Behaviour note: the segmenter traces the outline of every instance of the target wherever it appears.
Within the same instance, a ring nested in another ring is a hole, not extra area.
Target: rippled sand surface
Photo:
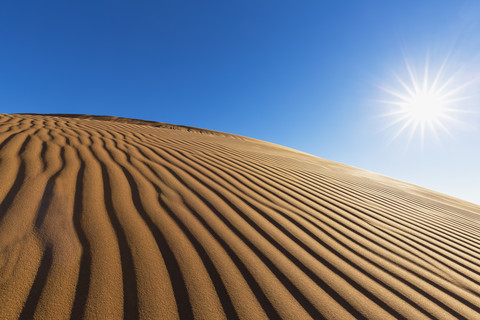
[[[0,319],[7,319],[194,319],[400,319],[457,318],[480,319],[480,207],[451,197],[383,176],[319,158],[291,149],[257,140],[208,130],[121,118],[85,116],[11,115],[1,114],[0,119]]]

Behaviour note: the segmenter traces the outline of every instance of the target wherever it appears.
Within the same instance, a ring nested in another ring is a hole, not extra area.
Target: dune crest
[[[122,118],[75,115],[2,115],[0,120],[0,319],[161,319],[410,319],[441,318],[480,319],[480,206],[403,182],[262,141],[209,130]]]

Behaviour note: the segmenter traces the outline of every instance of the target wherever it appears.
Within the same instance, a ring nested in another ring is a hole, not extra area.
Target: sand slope
[[[480,207],[412,185],[265,142],[206,130],[126,119],[29,115],[0,115],[0,319],[80,319],[226,319],[323,319],[463,318],[480,319]]]

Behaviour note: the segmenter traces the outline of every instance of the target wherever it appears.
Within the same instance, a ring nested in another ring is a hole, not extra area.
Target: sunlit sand
[[[78,319],[238,319],[392,319],[457,318],[480,319],[480,206],[380,175],[319,158],[285,147],[249,138],[201,129],[112,117],[21,115],[0,115],[0,319]]]

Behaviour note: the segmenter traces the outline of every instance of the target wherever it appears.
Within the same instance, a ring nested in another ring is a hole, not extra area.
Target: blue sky
[[[0,6],[0,112],[72,113],[101,114],[137,118],[200,127],[239,134],[288,146],[321,157],[377,172],[475,202],[480,204],[480,131],[478,97],[474,96],[480,87],[474,80],[461,94],[471,97],[458,106],[471,112],[459,115],[463,122],[445,125],[451,134],[440,134],[436,141],[426,137],[422,147],[416,134],[409,142],[405,133],[390,142],[398,127],[382,128],[394,118],[378,116],[386,112],[386,106],[377,101],[386,97],[379,85],[401,89],[393,74],[406,78],[405,59],[421,71],[428,55],[433,69],[448,55],[447,73],[456,74],[455,81],[461,85],[480,75],[480,5],[473,1],[257,1],[1,1]]]

